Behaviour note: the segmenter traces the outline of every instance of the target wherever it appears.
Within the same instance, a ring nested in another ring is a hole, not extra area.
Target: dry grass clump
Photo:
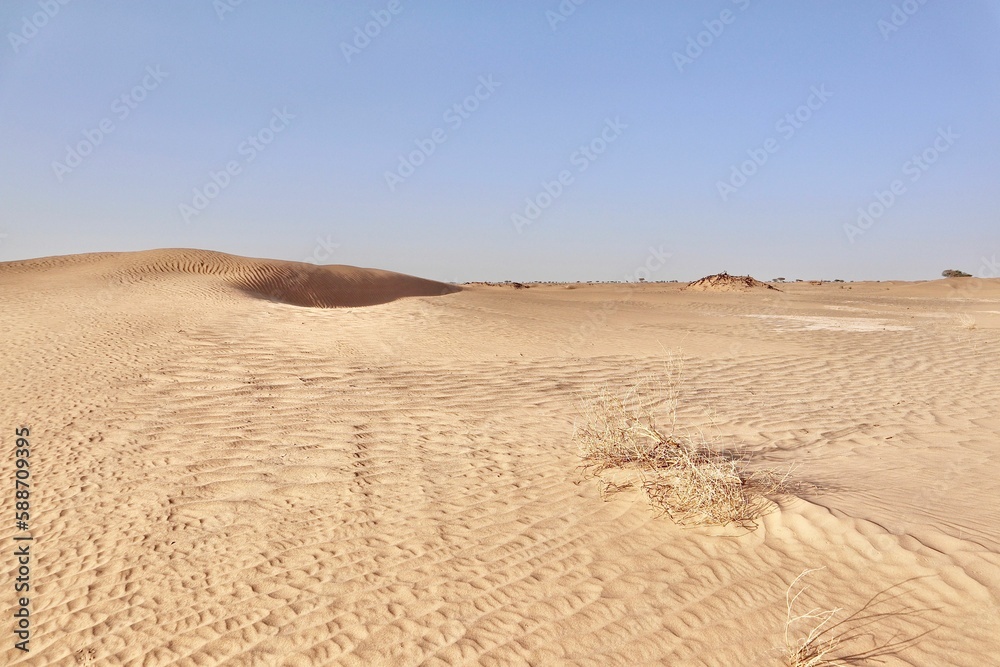
[[[973,330],[977,329],[977,326],[975,318],[967,314],[963,313],[956,316],[956,322],[959,327],[969,330]]]
[[[814,608],[802,613],[795,613],[793,610],[799,598],[808,587],[804,586],[795,591],[796,586],[802,578],[817,570],[812,569],[804,571],[793,580],[786,592],[785,653],[785,664],[789,667],[831,667],[848,664],[831,656],[840,644],[840,638],[836,636],[829,636],[829,624],[840,609],[827,610]],[[793,626],[808,622],[808,631],[797,639],[793,639]]]
[[[721,450],[708,441],[702,432],[681,431],[676,426],[676,411],[678,399],[676,369],[671,363],[660,381],[641,380],[619,393],[605,387],[584,407],[584,416],[575,433],[586,473],[600,480],[602,497],[637,484],[641,487],[653,507],[670,516],[677,524],[751,526],[769,507],[767,496],[782,492],[786,478],[773,470],[749,468],[749,458]],[[664,424],[657,421],[656,412],[666,415]]]
[[[890,586],[876,594],[862,607],[839,621],[833,622],[841,610],[816,607],[800,613],[796,611],[799,600],[808,587],[800,583],[805,577],[821,568],[805,570],[793,580],[786,591],[786,618],[784,630],[783,662],[786,667],[844,667],[886,662],[883,658],[898,655],[918,643],[920,639],[934,631],[934,626],[921,632],[914,630],[892,632],[888,639],[879,639],[878,635],[891,632],[887,623],[905,621],[918,622],[920,617],[934,609],[912,607],[903,603],[906,592],[902,587],[914,579]]]
[[[772,470],[747,470],[744,461],[731,459],[710,452],[682,450],[686,453],[676,466],[644,482],[643,488],[652,505],[670,516],[678,524],[727,525],[731,523],[743,526],[752,526],[771,506],[766,496],[780,492],[784,479]]]

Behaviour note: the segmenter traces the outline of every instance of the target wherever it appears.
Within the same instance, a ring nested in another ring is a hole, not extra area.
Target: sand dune
[[[805,605],[841,609],[841,628],[890,665],[1000,665],[1000,384],[1000,280],[982,280],[968,298],[953,299],[952,281],[794,285],[745,293],[701,293],[670,284],[456,288],[383,271],[256,260],[200,251],[169,250],[62,257],[0,264],[0,427],[32,427],[35,560],[32,569],[32,653],[25,655],[6,641],[0,663],[29,665],[781,665],[786,588],[801,571],[812,567]],[[757,529],[681,528],[651,513],[640,493],[626,491],[603,501],[595,484],[580,477],[572,430],[581,400],[601,384],[626,385],[638,374],[657,374],[670,350],[683,361],[681,422],[748,450],[763,464],[794,468],[795,492],[778,498]],[[15,529],[5,523],[0,535],[9,546]],[[9,491],[1,496],[6,517],[13,513]]]
[[[336,265],[319,266],[298,262],[245,258],[212,251],[185,249],[167,249],[130,253],[106,253],[42,258],[23,262],[0,263],[0,274],[42,274],[46,280],[89,279],[113,284],[197,276],[215,279],[203,281],[204,286],[233,287],[253,296],[298,306],[317,307],[352,307],[376,305],[406,297],[451,294],[461,289],[455,286],[387,271]]]

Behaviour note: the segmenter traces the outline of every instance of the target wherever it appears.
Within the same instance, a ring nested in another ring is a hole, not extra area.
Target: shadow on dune
[[[294,263],[280,264],[269,263],[245,268],[240,274],[230,277],[227,282],[249,295],[296,306],[329,308],[370,306],[387,303],[406,297],[437,296],[460,292],[461,287],[387,271],[343,266],[315,266]]]

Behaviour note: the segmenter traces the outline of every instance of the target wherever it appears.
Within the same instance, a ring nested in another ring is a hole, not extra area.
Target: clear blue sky
[[[629,2],[563,0],[525,1],[348,2],[236,0],[115,1],[2,0],[0,15],[0,260],[96,251],[192,246],[244,255],[379,267],[445,280],[621,279],[648,261],[651,247],[670,256],[652,279],[691,279],[722,270],[768,278],[925,279],[948,267],[980,272],[982,260],[1000,253],[1000,2],[980,0],[773,1]],[[859,206],[881,214],[855,231]]]

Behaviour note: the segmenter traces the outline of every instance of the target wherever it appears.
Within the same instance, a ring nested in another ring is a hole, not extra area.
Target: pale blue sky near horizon
[[[582,1],[365,2],[185,0],[170,3],[48,0],[4,0],[0,13],[0,261],[61,254],[175,247],[202,248],[242,255],[383,268],[443,280],[619,280],[632,275],[654,254],[670,256],[650,280],[688,280],[724,270],[765,279],[933,279],[950,267],[990,276],[1000,249],[1000,1],[876,0],[871,2],[722,0],[694,3]],[[872,213],[859,226],[859,207]]]

